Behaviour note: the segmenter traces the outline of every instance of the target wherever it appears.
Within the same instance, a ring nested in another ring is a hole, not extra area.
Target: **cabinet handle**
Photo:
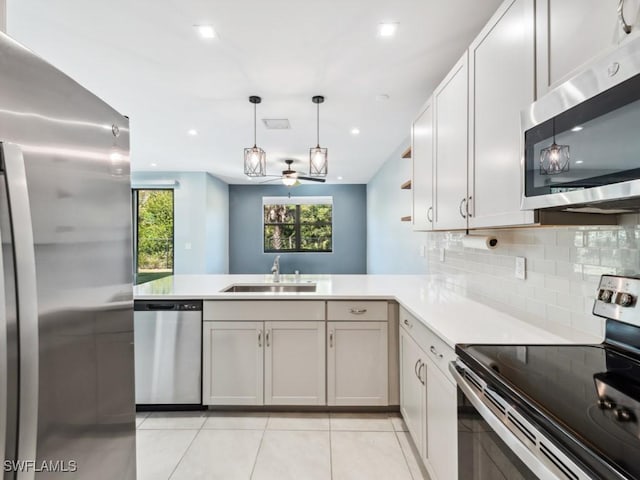
[[[358,315],[363,314],[367,312],[367,309],[365,308],[350,308],[349,311],[350,313]]]
[[[422,372],[422,368],[426,366],[426,365],[423,361],[418,369],[418,378],[421,384],[424,385],[425,385],[425,380],[423,380],[421,372]]]
[[[467,199],[466,197],[462,199],[459,205],[459,212],[462,217],[466,219],[467,218],[464,212],[463,211],[463,205],[465,205],[467,201]]]
[[[422,363],[420,359],[418,359],[415,364],[414,367],[414,372],[417,378],[420,379],[418,372],[418,364]]]
[[[429,223],[433,223],[433,208],[431,205],[427,210],[427,219]]]
[[[466,212],[468,217],[470,218],[472,217],[472,213],[471,213],[473,209],[472,206],[472,196],[469,196],[466,205]]]
[[[262,331],[260,330],[258,330],[258,346],[261,347],[262,347]]]
[[[403,322],[407,327],[412,328],[412,324],[408,321],[409,320],[405,318]]]
[[[630,34],[632,30],[632,26],[625,21],[623,9],[624,11],[624,1],[626,0],[619,0],[617,9],[619,21],[623,31],[627,34]]]
[[[333,340],[334,332],[332,331],[330,331],[329,338],[329,347],[332,348],[333,348]]]
[[[439,353],[435,347],[433,346],[431,346],[430,349],[431,353],[438,358],[441,359],[443,358],[443,354]]]
[[[267,329],[265,338],[266,342],[266,347],[270,347],[270,330],[268,330]]]

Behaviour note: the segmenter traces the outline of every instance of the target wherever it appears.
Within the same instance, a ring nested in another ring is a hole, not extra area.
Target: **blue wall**
[[[401,190],[400,185],[412,177],[411,159],[401,159],[401,154],[409,143],[407,138],[404,143],[390,156],[367,185],[367,274],[423,274],[427,272],[426,258],[420,256],[420,247],[427,244],[427,234],[423,232],[414,232],[410,222],[401,222],[400,217],[412,214],[412,190]]]
[[[291,189],[282,185],[229,185],[229,272],[234,274],[247,273],[269,273],[275,254],[263,253],[262,210],[262,196],[287,196],[290,191],[292,196],[333,196],[333,253],[286,253],[281,255],[281,273],[292,273],[297,270],[304,274],[332,273],[337,274],[366,274],[366,240],[367,233],[366,216],[367,202],[366,185],[301,185]]]
[[[174,274],[228,273],[228,185],[220,180],[204,172],[132,172],[132,188],[163,188],[156,183],[176,180],[178,184],[174,190]]]

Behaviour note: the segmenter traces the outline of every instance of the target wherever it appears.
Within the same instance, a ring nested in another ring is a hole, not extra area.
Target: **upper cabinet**
[[[631,36],[635,36],[640,28],[638,24],[638,15],[640,7],[640,0],[623,0],[622,5],[623,20],[630,26],[630,34],[625,32],[618,14],[618,0],[536,0],[537,57],[537,92],[539,97],[571,76],[582,66],[594,58],[610,50]]]
[[[413,205],[412,221],[414,230],[433,230],[433,109],[430,99],[423,107],[419,115],[412,125],[412,160],[413,170],[412,183]]]
[[[467,184],[468,96],[468,60],[466,52],[433,93],[434,119],[434,204],[433,221],[434,229],[441,230],[463,229],[467,227]]]
[[[469,88],[469,216],[468,223],[470,228],[531,224],[534,220],[533,211],[520,211],[522,193],[521,164],[522,141],[520,127],[520,112],[534,102],[535,86],[535,45],[534,0],[512,0],[504,2],[469,48],[470,83]]]

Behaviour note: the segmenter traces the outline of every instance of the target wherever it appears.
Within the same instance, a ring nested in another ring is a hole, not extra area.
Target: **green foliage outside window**
[[[137,268],[138,280],[147,280],[173,273],[174,249],[174,217],[173,190],[136,190],[137,203]]]
[[[271,204],[264,206],[264,252],[332,252],[332,204],[307,204],[293,205]]]

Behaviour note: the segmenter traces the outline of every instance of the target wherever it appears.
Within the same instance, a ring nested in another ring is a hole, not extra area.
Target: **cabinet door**
[[[412,179],[413,205],[412,216],[413,228],[417,231],[432,230],[433,226],[433,111],[430,99],[412,126],[412,162],[413,168]]]
[[[318,321],[284,321],[280,322],[265,322],[265,405],[326,405],[325,384],[325,323]]]
[[[418,375],[418,370],[423,363],[425,356],[423,352],[414,340],[408,335],[404,329],[400,328],[399,340],[400,374],[400,407],[401,413],[421,457],[426,459],[426,389]]]
[[[536,0],[537,64],[537,74],[538,96],[542,95],[570,77],[591,60],[615,47],[619,43],[635,36],[624,33],[618,20],[617,7],[619,3],[615,0]],[[634,25],[634,30],[638,31],[638,10],[640,0],[624,0],[624,14],[626,22]]]
[[[458,450],[457,439],[457,407],[456,388],[434,364],[427,360],[426,382],[427,386],[427,436],[429,448],[428,453],[428,464],[432,480],[445,480],[458,478],[457,469],[457,454]]]
[[[466,211],[467,195],[468,116],[468,69],[467,54],[466,52],[434,92],[433,101],[435,108],[435,121],[434,125],[435,145],[435,184],[434,229],[440,230],[463,229],[467,227]]]
[[[535,63],[534,0],[510,0],[503,4],[469,48],[469,69],[470,73],[469,170],[469,227],[474,228],[529,224],[534,222],[533,211],[520,211],[522,196],[521,158],[523,149],[520,128],[520,112],[525,109],[534,101],[535,83]]]
[[[263,405],[263,322],[244,322],[234,321],[230,322],[216,321],[214,322],[203,322],[203,405]]]
[[[388,405],[388,357],[387,322],[327,322],[328,335],[327,354],[327,381],[328,405],[348,405],[367,406],[371,405],[384,406]]]

